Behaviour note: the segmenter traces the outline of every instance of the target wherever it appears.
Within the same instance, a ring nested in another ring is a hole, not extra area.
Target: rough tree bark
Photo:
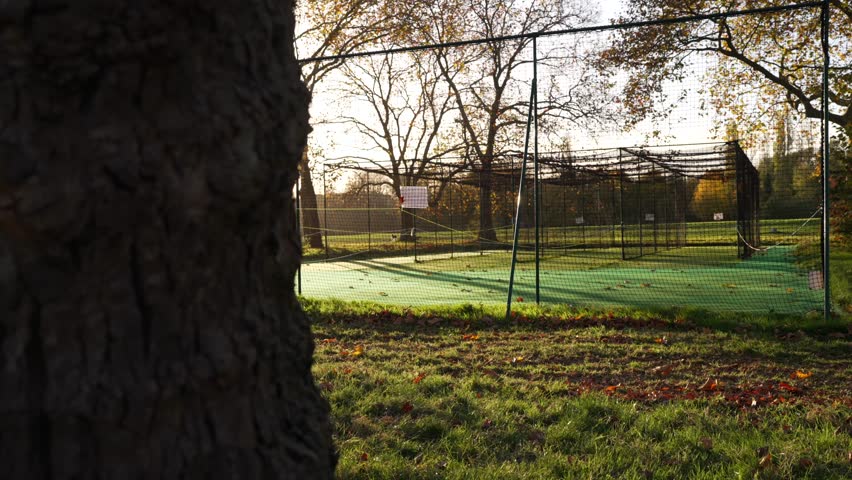
[[[293,279],[301,254],[291,193],[308,130],[307,97],[292,50],[294,22],[292,0],[153,1],[91,0],[85,2],[8,0],[0,3],[0,463],[3,479],[292,478],[331,478],[335,462],[327,408],[310,373],[313,346],[308,323],[293,294]]]
[[[302,211],[303,230],[305,235],[308,239],[308,245],[313,248],[323,248],[323,235],[320,223],[317,199],[312,179],[307,150],[302,155],[299,166],[300,176],[300,204]]]

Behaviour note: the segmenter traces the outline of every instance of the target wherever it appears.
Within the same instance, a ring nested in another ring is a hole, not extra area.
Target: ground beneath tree
[[[470,321],[402,311],[378,311],[364,315],[321,314],[315,327],[317,344],[315,373],[334,410],[344,478],[465,478],[477,471],[477,478],[559,478],[590,475],[647,478],[683,478],[698,471],[709,472],[701,478],[735,478],[738,471],[765,477],[843,478],[852,472],[852,381],[852,335],[843,329],[821,334],[798,332],[721,331],[689,325],[689,321],[642,320],[606,315],[569,319],[535,319],[518,316],[509,324],[486,317]]]

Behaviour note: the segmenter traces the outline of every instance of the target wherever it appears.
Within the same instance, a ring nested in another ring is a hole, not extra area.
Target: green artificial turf
[[[694,307],[716,311],[802,313],[822,309],[822,291],[809,289],[806,270],[797,266],[792,246],[779,246],[745,260],[737,260],[735,248],[728,246],[703,246],[667,250],[626,261],[621,260],[619,249],[545,250],[540,271],[540,301],[546,304],[569,304],[590,306],[659,307]],[[506,303],[511,255],[504,250],[482,253],[430,254],[420,255],[416,263],[412,255],[360,260],[355,257],[336,262],[318,262],[303,266],[301,274],[301,295],[311,298],[334,298],[344,300],[363,300],[405,305],[480,303],[497,304]],[[516,272],[513,299],[519,303],[535,302],[535,271],[533,254],[525,251],[520,253]]]

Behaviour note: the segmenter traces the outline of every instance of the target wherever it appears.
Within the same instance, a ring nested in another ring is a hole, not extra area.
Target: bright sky
[[[638,145],[655,145],[697,143],[722,140],[720,132],[713,130],[720,123],[711,108],[707,108],[709,96],[704,89],[702,74],[711,68],[713,60],[697,58],[692,71],[685,82],[671,82],[664,90],[674,97],[685,87],[689,93],[670,106],[667,117],[655,123],[649,121],[641,122],[632,132],[597,130],[593,132],[585,132],[568,124],[562,127],[571,139],[572,148],[608,148]],[[356,115],[360,118],[369,118],[373,114],[366,103],[346,101],[333,82],[325,82],[315,93],[312,113],[314,120],[324,119],[330,122],[323,124],[314,124],[315,129],[311,139],[314,155],[332,159],[353,156],[369,157],[379,159],[383,154],[378,151],[364,151],[369,142],[351,130],[351,126],[339,121],[341,116]],[[597,1],[600,14],[597,24],[608,24],[622,12],[623,4],[621,0]],[[573,72],[562,72],[566,84],[570,83]],[[660,132],[659,136],[650,135],[655,132]]]

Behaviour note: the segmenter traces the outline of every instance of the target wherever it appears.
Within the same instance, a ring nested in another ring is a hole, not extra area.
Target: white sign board
[[[724,214],[722,213],[714,213],[713,216],[713,220],[718,221],[724,220]]]
[[[575,223],[579,225],[582,224],[584,224],[584,217],[580,216],[575,218]]]
[[[809,288],[813,290],[820,290],[824,288],[823,283],[823,271],[810,271],[808,276],[808,280]]]
[[[646,213],[645,216],[645,221],[651,222],[655,220],[655,214],[651,213]]]
[[[428,202],[428,189],[424,186],[400,186],[401,199],[401,207],[408,209],[425,209],[429,207]]]

